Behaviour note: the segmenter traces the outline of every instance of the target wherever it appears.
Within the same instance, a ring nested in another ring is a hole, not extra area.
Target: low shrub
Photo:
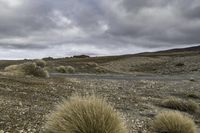
[[[82,97],[74,96],[76,97],[72,97],[69,101],[66,100],[61,104],[57,106],[56,110],[49,115],[48,118],[47,122],[45,126],[45,133],[127,133],[127,131],[124,125],[124,123],[120,116],[118,112],[114,111],[113,107],[112,107],[103,100],[95,97],[94,96]]]
[[[39,59],[38,59],[34,61],[36,64],[36,65],[42,67],[43,69],[46,65],[47,64],[46,61]]]
[[[89,62],[85,65],[88,67],[98,67],[99,65],[97,63],[93,62]]]
[[[44,68],[38,67],[36,67],[35,72],[34,70],[33,76],[40,77],[48,78],[49,76],[49,75],[48,71],[43,69]]]
[[[154,133],[197,133],[196,125],[195,124],[193,120],[186,116],[181,114],[180,112],[166,111],[168,112],[163,112],[158,114],[155,118],[151,126],[151,131]]]
[[[39,66],[35,65],[37,64],[33,62],[29,62],[25,63],[17,65],[13,65],[9,66],[4,69],[8,74],[7,75],[23,76],[30,75],[38,77],[49,77],[48,71],[45,70]]]
[[[37,66],[36,63],[31,62],[27,62],[27,63],[20,64],[19,66],[19,70],[23,71],[25,75],[33,75],[33,74],[35,71]]]
[[[67,71],[65,67],[66,66],[60,66],[56,68],[56,71],[62,73],[66,73]]]
[[[107,71],[102,67],[95,67],[95,71],[98,73],[105,73]]]
[[[75,68],[71,66],[66,66],[66,71],[69,73],[74,73],[75,72]]]
[[[174,109],[182,111],[191,112],[195,112],[197,111],[199,107],[198,103],[194,102],[196,101],[188,100],[188,101],[172,97],[168,99],[167,99],[162,102],[162,106],[167,108]]]

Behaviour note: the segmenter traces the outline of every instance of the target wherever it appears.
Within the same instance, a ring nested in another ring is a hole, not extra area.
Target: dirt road
[[[89,79],[97,79],[114,80],[161,80],[174,81],[174,80],[178,81],[185,80],[200,80],[200,75],[196,74],[190,75],[183,74],[185,75],[154,75],[150,74],[142,75],[136,75],[120,74],[97,74],[99,75],[93,74],[71,74],[55,73],[51,73],[50,76],[53,77],[67,77],[72,78]]]

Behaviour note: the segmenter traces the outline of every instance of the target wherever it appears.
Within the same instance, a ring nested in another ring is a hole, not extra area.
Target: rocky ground
[[[173,80],[162,81],[160,80],[115,80],[93,79],[88,79],[70,78],[64,77],[60,78],[56,77],[47,79],[34,78],[30,77],[26,78],[0,76],[0,115],[1,113],[0,122],[0,131],[11,133],[36,133],[41,131],[45,122],[47,114],[54,109],[54,106],[64,98],[68,98],[74,94],[86,95],[91,94],[99,95],[106,98],[114,107],[124,115],[130,133],[144,133],[148,132],[149,125],[155,115],[159,112],[167,109],[160,106],[159,103],[168,97],[172,96],[187,100],[190,99],[195,101],[200,104],[200,80]],[[193,118],[199,127],[200,125],[200,116],[198,112],[196,113],[187,114]],[[196,98],[191,98],[188,94],[194,94]]]

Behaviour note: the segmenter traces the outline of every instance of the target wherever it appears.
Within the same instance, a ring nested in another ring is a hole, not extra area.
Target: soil
[[[172,96],[188,100],[190,99],[195,101],[200,104],[200,80],[190,80],[186,79],[176,80],[160,80],[152,79],[138,80],[108,79],[88,78],[56,77],[45,79],[30,77],[23,78],[15,77],[9,77],[1,76],[0,79],[0,131],[11,133],[34,133],[41,132],[45,123],[46,115],[54,109],[55,105],[62,101],[63,98],[68,98],[74,94],[85,95],[94,94],[106,98],[108,102],[112,104],[118,111],[122,113],[125,118],[130,133],[144,133],[148,132],[149,125],[155,115],[159,112],[167,109],[160,106],[159,103],[164,99]],[[186,115],[193,117],[198,126],[200,126],[200,114],[199,112]],[[188,97],[188,94],[195,94],[195,98]]]

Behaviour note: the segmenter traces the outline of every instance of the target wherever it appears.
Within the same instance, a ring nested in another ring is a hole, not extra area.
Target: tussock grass
[[[49,76],[49,75],[48,71],[43,69],[44,68],[38,67],[37,67],[34,72],[33,75],[37,77],[43,77],[48,78]]]
[[[45,70],[39,66],[37,66],[37,64],[33,62],[26,62],[28,63],[24,63],[17,65],[12,65],[5,68],[4,70],[7,75],[18,76],[23,76],[30,75],[38,77],[49,77],[48,71]]]
[[[179,112],[169,111],[165,112],[162,112],[156,116],[154,121],[153,122],[151,126],[151,129],[153,133],[197,133],[197,131],[196,126],[192,119],[184,115]]]
[[[45,61],[41,59],[38,59],[34,61],[36,64],[36,65],[42,67],[40,68],[44,68],[46,65],[47,64],[46,61]]]
[[[94,96],[82,97],[74,96],[76,97],[72,97],[69,101],[66,100],[61,104],[57,106],[56,110],[49,115],[48,118],[45,128],[45,133],[127,133],[127,131],[124,125],[124,123],[120,116],[118,112],[114,111],[113,107],[112,107],[103,100],[95,97]]]
[[[167,99],[162,102],[162,106],[168,108],[182,111],[191,112],[197,112],[197,111],[199,108],[198,102],[197,104],[195,101],[189,100],[188,101],[180,99],[173,97],[171,97]]]
[[[66,66],[58,66],[60,67],[56,67],[56,71],[62,73],[66,73],[67,71],[65,67]]]
[[[71,66],[66,66],[66,69],[68,73],[74,73],[75,72],[75,68]]]

